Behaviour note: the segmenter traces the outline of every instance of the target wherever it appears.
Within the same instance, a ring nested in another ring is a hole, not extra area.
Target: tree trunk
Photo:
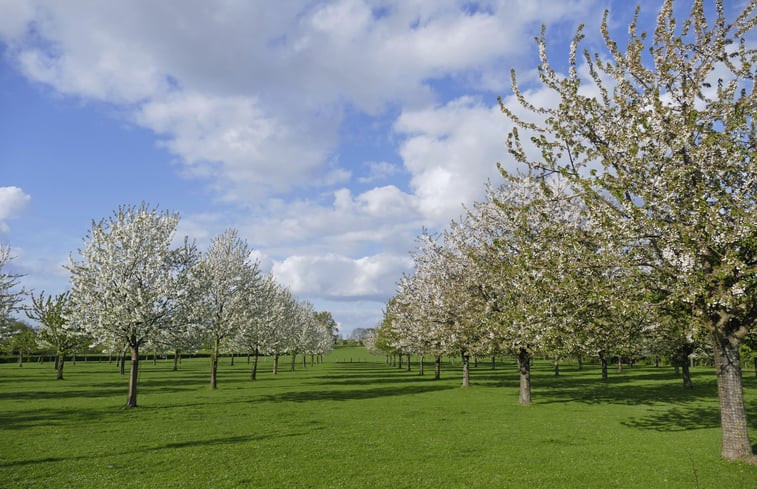
[[[22,367],[23,365],[23,352],[21,351],[19,351],[18,360],[18,367]]]
[[[461,387],[466,388],[470,387],[470,356],[463,352],[462,356],[463,376],[462,383]]]
[[[683,364],[682,362],[682,371],[683,387],[688,389],[692,389],[693,387],[691,379],[689,366],[688,363],[684,362]]]
[[[58,380],[62,380],[64,379],[63,375],[64,361],[64,356],[60,356],[60,357],[56,362],[56,379]]]
[[[441,368],[441,355],[436,355],[435,358],[435,369],[434,380],[440,380]]]
[[[419,358],[419,375],[422,376],[424,375],[424,355],[420,355]]]
[[[531,404],[531,382],[530,378],[531,356],[529,352],[523,348],[519,351],[518,358],[518,365],[520,376],[520,381],[519,404],[523,405],[527,405]]]
[[[295,371],[296,357],[296,353],[292,353],[290,371]]]
[[[693,387],[691,379],[689,361],[689,356],[693,351],[693,347],[685,347],[681,352],[679,361],[681,366],[683,383],[684,388],[692,389]]]
[[[559,360],[556,357],[553,361],[553,366],[554,376],[559,376],[560,374]]]
[[[397,356],[399,357],[398,368],[401,369],[403,368],[403,359],[404,357],[402,353],[401,353]]]
[[[681,375],[680,374],[680,369],[679,365],[676,360],[674,367],[674,374],[677,376]]]
[[[654,361],[655,368],[659,368],[659,365],[660,361],[659,357],[655,356]]]
[[[622,358],[619,354],[617,364],[618,369],[618,373],[622,373],[623,371]]]
[[[233,366],[234,366],[235,356],[233,352],[232,351],[231,356],[230,365]]]
[[[76,365],[76,353],[73,353],[72,356],[72,361],[73,365]]]
[[[54,367],[56,371],[59,369],[60,353],[59,351],[56,351],[56,353],[54,361]]]
[[[579,370],[582,370],[583,366],[582,355],[579,354],[577,357],[578,366]]]
[[[303,359],[302,357],[303,363],[303,367],[304,369],[307,365],[307,354],[305,353],[303,353]]]
[[[608,366],[607,357],[605,352],[601,352],[600,351],[599,356],[601,363],[601,370],[602,380],[608,380]]]
[[[211,372],[210,385],[211,389],[217,389],[217,375],[218,357],[220,345],[220,341],[217,337],[213,343],[211,354]]]
[[[129,388],[126,406],[126,408],[133,408],[137,407],[137,384],[138,376],[139,354],[138,345],[134,345],[130,347],[131,357],[131,364],[129,380]]]
[[[179,349],[176,349],[175,351],[173,365],[173,371],[177,371],[178,369],[178,364],[181,353]]]
[[[279,355],[280,354],[276,353],[273,358],[273,373],[275,376],[278,372]]]
[[[407,356],[406,371],[409,372],[411,371],[411,354],[408,354]]]
[[[157,353],[155,349],[153,352],[153,365],[157,365]]]
[[[494,370],[496,369],[496,356],[493,355],[491,358],[491,369]]]
[[[249,352],[247,355],[247,363],[249,366],[250,362],[251,356]]]
[[[254,356],[253,364],[251,372],[251,380],[254,381],[256,380],[257,371],[259,355],[259,349],[256,347],[254,351],[253,358]]]
[[[748,425],[744,403],[739,347],[739,341],[735,338],[719,334],[716,329],[713,338],[713,345],[721,414],[722,444],[721,457],[731,460],[751,458],[753,453],[748,434]]]
[[[754,368],[755,376],[757,376],[757,356],[755,356],[754,361]]]
[[[478,368],[478,358],[475,354],[473,358],[474,360],[474,368]]]

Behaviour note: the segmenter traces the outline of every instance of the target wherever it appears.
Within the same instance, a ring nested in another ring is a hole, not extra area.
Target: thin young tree
[[[257,261],[250,261],[251,250],[244,240],[240,238],[236,229],[229,229],[213,239],[211,245],[193,271],[194,308],[194,320],[204,330],[204,335],[211,347],[211,366],[210,385],[212,389],[217,389],[217,380],[218,358],[225,341],[232,338],[241,327],[244,321],[249,297],[259,286],[260,278],[259,265]]]
[[[70,290],[56,295],[46,295],[43,290],[39,295],[31,294],[31,305],[25,314],[31,319],[37,321],[40,325],[37,336],[40,343],[55,350],[55,367],[57,380],[63,380],[65,358],[67,354],[74,353],[89,344],[90,340],[78,326],[67,322],[66,317],[70,304]]]

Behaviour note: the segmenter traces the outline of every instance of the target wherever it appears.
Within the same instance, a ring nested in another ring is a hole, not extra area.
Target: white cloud
[[[163,98],[148,102],[141,107],[135,117],[139,124],[167,137],[164,141],[165,146],[183,159],[189,175],[217,179],[223,192],[229,192],[239,200],[244,200],[241,196],[256,197],[269,191],[284,191],[307,182],[322,165],[328,150],[335,143],[327,127],[336,121],[324,121],[320,130],[301,127],[297,121],[285,121],[266,113],[256,97],[242,96],[216,96],[184,92],[171,93]],[[344,175],[337,172],[325,181],[344,179]]]
[[[403,272],[409,271],[413,264],[409,257],[381,254],[354,259],[343,255],[330,254],[318,256],[295,255],[273,264],[273,273],[277,280],[289,286],[294,293],[325,299],[354,300],[369,300],[384,302],[390,298],[394,290],[394,285]]]
[[[17,216],[32,198],[20,188],[15,186],[8,186],[6,187],[0,187],[0,232],[5,233],[9,232],[10,228],[6,221]]]
[[[419,201],[418,207],[425,217],[439,226],[462,213],[462,203],[469,204],[483,195],[484,181],[498,177],[497,162],[504,160],[507,156],[505,141],[507,122],[497,106],[487,106],[470,97],[463,97],[440,107],[404,112],[395,123],[395,130],[406,137],[400,149],[405,166],[412,176],[411,185]]]
[[[415,198],[393,186],[375,187],[366,192],[355,195],[347,188],[338,189],[325,197],[325,202],[302,200],[287,202],[280,200],[270,200],[265,207],[258,209],[255,214],[241,219],[240,229],[253,245],[276,257],[305,252],[309,255],[335,253],[346,255],[360,256],[381,251],[404,252],[424,223],[418,211]]]

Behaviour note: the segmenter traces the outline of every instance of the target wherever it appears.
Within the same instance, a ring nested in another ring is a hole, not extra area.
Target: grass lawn
[[[433,366],[428,364],[425,376],[385,366],[382,359],[357,348],[340,348],[331,353],[324,364],[289,372],[288,358],[283,358],[278,376],[271,375],[271,359],[263,360],[257,382],[250,382],[246,359],[220,360],[217,392],[209,389],[209,359],[185,359],[176,373],[170,360],[141,362],[138,409],[124,410],[128,378],[119,374],[114,364],[80,361],[66,364],[65,381],[56,381],[51,363],[0,364],[0,487],[176,488],[438,488],[756,488],[757,466],[722,461],[716,384],[712,369],[693,369],[694,390],[685,392],[670,368],[632,367],[602,383],[597,366],[563,365],[560,377],[553,376],[550,364],[537,362],[532,376],[534,405],[518,406],[518,378],[513,363],[500,363],[494,371],[487,362],[472,370],[472,388],[460,389],[459,366],[444,365],[441,381],[433,382]],[[745,372],[745,394],[753,443],[757,438],[757,382],[752,371]]]

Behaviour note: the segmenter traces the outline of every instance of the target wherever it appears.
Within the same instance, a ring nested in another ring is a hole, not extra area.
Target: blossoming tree
[[[571,181],[603,235],[602,247],[634,250],[632,265],[652,269],[650,289],[659,287],[659,276],[667,276],[664,301],[690,306],[696,327],[707,331],[714,349],[723,433],[722,456],[729,459],[752,457],[742,390],[739,346],[748,335],[757,315],[757,130],[753,114],[757,113],[756,52],[748,39],[757,23],[757,1],[751,0],[734,19],[728,19],[722,1],[715,1],[715,21],[708,21],[703,0],[693,1],[689,17],[679,25],[675,17],[673,0],[665,0],[660,10],[651,40],[637,30],[638,9],[630,28],[625,50],[609,35],[607,12],[601,30],[607,50],[600,54],[583,53],[583,65],[579,68],[577,51],[583,35],[580,27],[571,46],[568,74],[558,73],[548,59],[544,35],[538,40],[541,62],[538,70],[542,84],[560,100],[555,107],[538,107],[529,102],[512,75],[514,94],[524,108],[536,112],[543,122],[533,123],[520,118],[502,102],[501,109],[517,126],[508,139],[511,153],[535,172],[558,174]],[[540,151],[532,159],[522,143],[527,134]]]

